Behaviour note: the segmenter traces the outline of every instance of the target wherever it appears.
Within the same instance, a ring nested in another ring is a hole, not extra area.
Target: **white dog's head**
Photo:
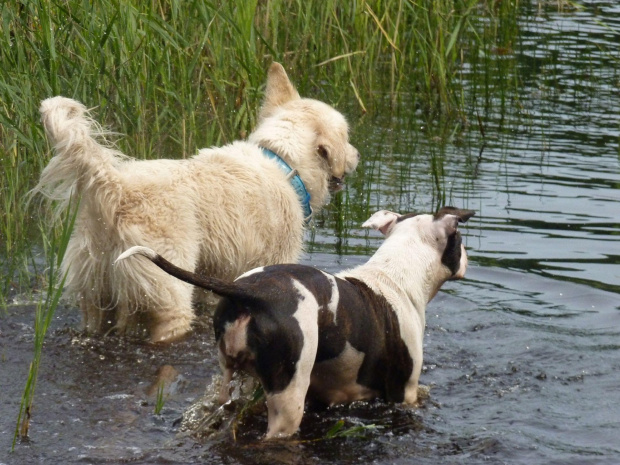
[[[446,280],[461,279],[465,276],[468,263],[467,256],[458,227],[459,222],[463,223],[476,214],[471,210],[463,210],[447,206],[442,208],[435,214],[421,214],[409,213],[404,215],[386,210],[379,211],[371,216],[362,226],[378,230],[386,236],[386,240],[377,252],[383,259],[392,255],[402,257],[408,256],[408,264],[414,267],[419,264],[430,276],[431,287],[428,301],[432,298]],[[402,270],[405,274],[409,270]]]
[[[283,67],[278,63],[273,63],[269,69],[265,100],[261,109],[259,125],[249,138],[253,142],[272,150],[288,162],[293,168],[297,169],[311,194],[313,207],[320,207],[328,200],[328,187],[338,185],[346,175],[354,171],[359,161],[359,151],[349,143],[349,130],[347,122],[343,115],[327,104],[313,99],[301,98],[289,79]]]

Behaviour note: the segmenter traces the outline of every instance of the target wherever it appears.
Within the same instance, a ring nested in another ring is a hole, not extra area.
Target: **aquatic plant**
[[[60,268],[77,214],[77,209],[75,205],[70,205],[62,221],[60,229],[55,231],[55,236],[44,235],[45,240],[44,245],[48,259],[47,284],[47,291],[40,299],[36,307],[34,326],[34,343],[33,356],[20,405],[13,442],[13,448],[19,436],[22,440],[28,437],[30,421],[32,410],[37,377],[42,358],[43,344],[46,334],[61,297],[66,275],[61,275]]]
[[[345,429],[345,421],[341,419],[336,422],[326,433],[323,439],[345,438],[352,437],[365,437],[369,431],[374,431],[382,427],[373,424],[367,425],[356,425]]]
[[[163,393],[165,393],[165,383],[166,382],[162,381],[158,384],[156,393],[154,414],[159,416],[165,404],[167,396]]]

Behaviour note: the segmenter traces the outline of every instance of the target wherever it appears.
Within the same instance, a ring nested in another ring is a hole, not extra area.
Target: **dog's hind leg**
[[[170,342],[180,338],[190,331],[194,316],[192,305],[193,286],[179,280],[159,269],[147,260],[121,260],[114,266],[114,281],[117,292],[117,329],[122,332],[127,329],[131,330],[134,322],[138,321],[147,328],[151,342]],[[193,268],[194,254],[188,253],[183,260],[178,255],[173,258],[189,269]],[[175,255],[172,251],[167,255]]]
[[[267,439],[283,437],[287,437],[295,433],[300,425],[304,411],[305,400],[310,383],[311,373],[315,358],[318,340],[318,327],[315,335],[304,332],[304,348],[295,369],[295,373],[289,385],[282,391],[275,393],[266,393],[268,413],[268,430],[265,437]]]
[[[222,365],[222,371],[223,375],[219,392],[218,399],[219,404],[222,405],[228,402],[231,398],[230,393],[230,384],[232,380],[234,373],[233,368],[226,367]]]
[[[282,390],[276,393],[266,392],[268,415],[268,428],[266,439],[290,436],[297,431],[303,417],[305,400],[310,383],[312,370],[314,365],[318,348],[318,312],[319,306],[313,294],[300,283],[294,281],[294,285],[299,294],[298,307],[292,317],[297,321],[303,337],[303,343],[293,375],[287,386]]]
[[[116,311],[110,294],[103,278],[95,282],[87,277],[84,281],[78,283],[78,288],[74,280],[69,288],[71,293],[78,296],[78,304],[82,314],[82,329],[89,334],[106,334],[116,323]],[[80,290],[75,291],[76,288]]]
[[[82,315],[82,328],[87,334],[101,333],[103,317],[101,308],[90,299],[82,296],[79,299],[79,305]]]
[[[151,342],[171,342],[182,337],[191,330],[191,325],[194,319],[194,312],[192,306],[192,287],[188,284],[179,281],[169,276],[165,276],[165,282],[160,283],[162,288],[166,288],[165,296],[165,300],[159,299],[154,305],[149,307],[149,314],[147,315],[150,338]]]
[[[304,411],[304,406],[307,390],[299,387],[291,387],[279,393],[267,395],[268,421],[268,430],[265,437],[267,439],[283,437],[287,437],[295,433],[298,429],[302,419]]]

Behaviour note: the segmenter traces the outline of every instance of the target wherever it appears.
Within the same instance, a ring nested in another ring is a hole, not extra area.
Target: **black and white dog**
[[[135,254],[144,255],[165,271],[180,279],[223,296],[214,315],[214,325],[224,379],[219,401],[226,402],[229,397],[229,384],[235,370],[242,370],[260,379],[266,394],[268,413],[268,430],[265,438],[286,437],[296,432],[302,419],[306,395],[331,405],[380,397],[390,401],[412,404],[416,403],[423,356],[422,352],[426,306],[446,280],[463,278],[467,267],[467,256],[457,226],[475,215],[474,211],[445,207],[435,214],[400,214],[384,210],[376,213],[361,226],[378,230],[386,236],[385,241],[367,263],[356,268],[334,275],[304,265],[277,265],[254,269],[231,282],[200,276],[176,267],[152,250],[138,246],[130,248],[118,257],[117,261]]]

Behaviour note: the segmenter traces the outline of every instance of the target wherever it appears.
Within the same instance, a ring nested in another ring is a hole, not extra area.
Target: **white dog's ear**
[[[396,222],[402,215],[397,213],[386,210],[380,210],[372,215],[367,221],[362,224],[362,227],[375,229],[379,231],[383,234],[387,236],[393,226]]]
[[[276,108],[290,101],[300,99],[299,94],[290,81],[283,66],[281,64],[274,62],[269,69],[267,79],[265,100],[262,107],[260,116],[263,118],[268,116],[274,112]]]

